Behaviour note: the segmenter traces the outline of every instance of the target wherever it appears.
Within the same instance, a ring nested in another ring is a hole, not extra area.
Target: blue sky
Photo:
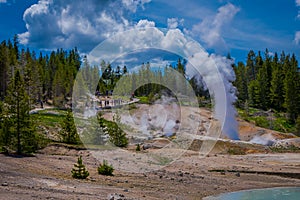
[[[177,28],[200,43],[207,51],[222,55],[229,53],[238,61],[245,61],[247,54],[251,49],[255,51],[269,49],[270,52],[279,52],[283,50],[287,53],[295,53],[298,59],[300,58],[300,0],[223,0],[178,0],[174,1],[164,0],[88,0],[81,1],[70,0],[0,0],[0,41],[12,38],[14,34],[19,34],[21,44],[36,50],[50,50],[60,48],[68,49],[77,46],[82,53],[87,53],[103,40],[117,32],[127,30],[140,24],[145,24],[157,27],[173,29]]]

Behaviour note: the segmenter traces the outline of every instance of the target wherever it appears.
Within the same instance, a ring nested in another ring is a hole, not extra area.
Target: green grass
[[[32,119],[33,119],[35,123],[37,128],[37,132],[39,133],[40,137],[44,137],[45,138],[44,139],[40,139],[42,144],[41,147],[43,147],[48,146],[46,145],[54,141],[52,141],[46,138],[44,136],[44,129],[52,133],[58,133],[58,132],[60,129],[62,123],[65,118],[67,112],[64,110],[52,109],[50,110],[46,110],[38,111],[38,113],[34,114],[32,114]]]
[[[139,99],[139,103],[144,104],[150,104],[150,102],[149,97],[145,96],[140,96],[142,97],[136,97]]]
[[[37,125],[39,125],[44,126],[49,128],[50,127],[56,127],[60,125],[63,121],[66,115],[66,111],[58,110],[42,110],[44,111],[40,111],[36,114],[34,114],[32,115]]]
[[[262,112],[261,110],[254,108],[249,108],[248,113],[245,112],[247,111],[240,109],[238,109],[238,113],[240,117],[246,121],[247,121],[256,125],[257,126],[277,131],[286,133],[295,132],[295,125],[291,124],[286,118],[284,113],[273,113],[273,118],[275,118],[271,121],[265,116],[255,116],[256,113]]]

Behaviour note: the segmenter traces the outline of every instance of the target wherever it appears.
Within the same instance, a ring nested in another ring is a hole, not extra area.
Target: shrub
[[[111,176],[113,176],[113,173],[114,169],[112,165],[108,165],[108,164],[106,160],[103,160],[103,163],[99,165],[101,166],[98,167],[98,173],[102,175]]]
[[[141,151],[140,144],[137,144],[136,149],[136,151]]]
[[[296,121],[296,130],[295,134],[298,136],[300,136],[300,117],[299,115]]]
[[[86,170],[85,165],[84,165],[82,160],[82,156],[81,155],[78,159],[77,163],[73,165],[75,166],[74,167],[71,172],[72,173],[72,177],[76,179],[85,179],[89,176],[89,172]]]
[[[228,154],[233,155],[245,155],[246,153],[243,149],[237,148],[229,148],[227,152]]]
[[[269,121],[265,118],[267,117],[261,117],[263,116],[259,117],[254,118],[254,119],[256,126],[262,127],[265,128],[269,128],[270,124],[269,126]]]

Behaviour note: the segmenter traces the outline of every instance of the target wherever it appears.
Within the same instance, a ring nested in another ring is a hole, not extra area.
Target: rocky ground
[[[132,173],[116,170],[113,177],[103,176],[97,174],[97,167],[100,162],[94,158],[88,150],[78,150],[57,144],[50,146],[36,154],[34,157],[19,157],[0,155],[0,199],[4,199],[8,200],[15,199],[200,199],[206,196],[227,192],[246,189],[287,186],[296,186],[300,187],[300,154],[293,153],[273,154],[225,155],[219,154],[211,155],[200,158],[198,153],[194,151],[187,151],[180,159],[165,167],[155,171],[144,173]],[[72,179],[70,171],[77,159],[78,155],[82,155],[85,164],[90,173],[90,177],[86,180],[78,180]],[[126,167],[131,168],[134,163],[128,163]]]

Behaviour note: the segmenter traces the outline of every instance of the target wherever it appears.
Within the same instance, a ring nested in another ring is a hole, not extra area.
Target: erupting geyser
[[[170,68],[172,76],[176,77],[176,84],[166,80],[163,86],[169,89],[175,96],[179,103],[179,109],[182,114],[182,110],[189,111],[189,107],[198,108],[198,100],[190,84],[186,84],[184,89],[178,90],[182,85],[179,84],[186,82],[186,77],[190,78],[199,76],[205,84],[211,98],[213,109],[212,121],[206,135],[212,139],[204,139],[200,151],[200,155],[207,155],[213,148],[222,133],[231,139],[239,139],[237,130],[236,111],[233,104],[236,100],[235,89],[232,82],[236,79],[232,67],[232,62],[224,57],[208,54],[199,43],[186,36],[178,29],[162,30],[155,27],[140,27],[131,30],[116,34],[106,40],[93,49],[87,57],[91,65],[96,66],[103,60],[109,63],[113,63],[116,59],[132,52],[145,52],[151,50],[159,50],[171,53],[185,60],[186,60],[185,71],[184,75],[175,70]],[[171,138],[164,138],[167,145],[162,148],[147,154],[141,154],[141,158],[137,163],[135,168],[129,169],[116,160],[113,159],[114,151],[100,151],[93,154],[96,158],[102,159],[105,158],[120,170],[129,170],[134,172],[141,171],[146,171],[158,169],[177,159],[188,149],[198,133],[200,122],[181,115],[180,119],[167,117],[159,112],[164,112],[162,108],[157,111],[152,111],[140,116],[130,116],[129,109],[124,109],[121,114],[131,118],[128,122],[140,121],[137,124],[144,134],[144,136],[152,137],[151,130],[161,129],[161,134]],[[92,122],[82,120],[82,116],[90,114],[88,113],[81,113],[86,109],[81,109],[79,105],[86,105],[82,100],[82,95],[77,95],[87,90],[86,94],[94,94],[98,84],[89,83],[89,89],[84,85],[79,77],[75,82],[73,92],[72,104],[74,109],[74,116],[75,122],[78,127],[79,134],[84,130],[83,126],[91,126]],[[146,77],[139,82],[131,85],[127,84],[133,79],[129,72],[129,76],[122,76],[113,88],[113,94],[118,97],[129,96],[139,87],[149,84],[162,84],[160,80],[155,80],[150,77]],[[127,161],[136,161],[136,157],[127,152],[122,149],[114,149],[125,155],[120,157]],[[178,133],[172,139],[173,133],[178,129]],[[162,122],[154,124],[158,119]],[[95,135],[98,127],[94,127]],[[144,59],[150,58],[146,55]],[[164,160],[164,164],[160,163]]]
[[[237,98],[236,95],[236,90],[232,83],[235,79],[235,75],[231,65],[232,65],[232,61],[220,56],[210,55],[203,51],[192,56],[189,60],[187,67],[187,75],[190,77],[199,76],[199,72],[208,89],[214,105],[214,117],[219,120],[222,125],[222,133],[226,135],[229,138],[235,140],[239,140],[238,132],[238,128],[236,118],[236,110],[234,104]]]

